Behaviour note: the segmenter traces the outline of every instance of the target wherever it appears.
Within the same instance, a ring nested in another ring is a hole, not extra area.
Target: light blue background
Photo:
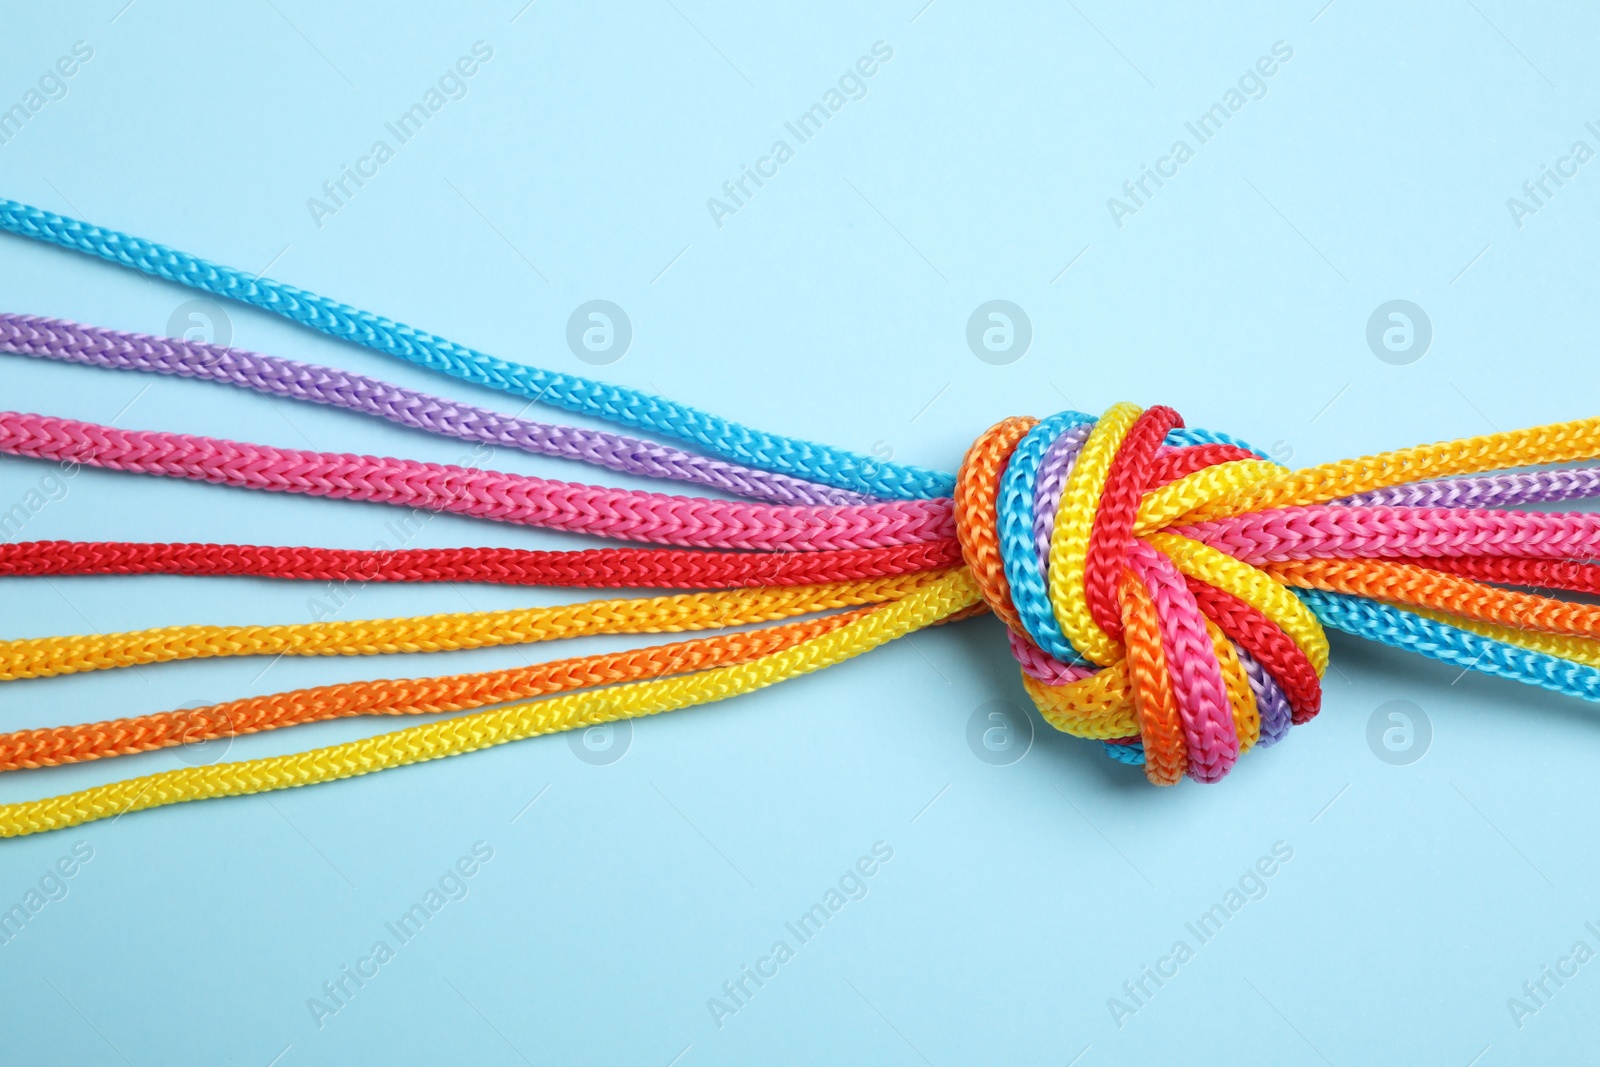
[[[635,326],[632,349],[599,375],[777,431],[951,471],[975,434],[1005,415],[1161,401],[1299,463],[1595,414],[1597,162],[1518,228],[1505,203],[1600,119],[1591,7],[1484,0],[1024,5],[957,0],[743,6],[698,0],[419,5],[108,2],[6,6],[0,38],[0,107],[9,106],[79,39],[95,56],[0,152],[1,193],[322,292],[512,359],[583,373],[563,339],[568,313],[592,297],[617,301]],[[0,954],[0,1045],[16,1064],[629,1063],[999,1063],[1500,1064],[1587,1060],[1599,1035],[1600,963],[1589,963],[1519,1030],[1506,1003],[1600,920],[1599,730],[1587,705],[1338,639],[1324,714],[1214,787],[1163,789],[1044,725],[1020,762],[992,767],[967,747],[968,719],[990,700],[1026,704],[997,623],[985,619],[927,632],[826,672],[739,700],[639,723],[624,759],[593,767],[557,737],[315,789],[162,809],[0,847],[0,906],[15,902],[78,840],[95,856]],[[3,407],[298,447],[456,460],[462,447],[347,415],[199,384],[12,359],[0,360]],[[370,546],[393,510],[87,471],[27,525],[24,537]],[[192,663],[19,683],[0,689],[5,728],[95,720],[345,679],[486,669],[569,652],[565,647],[369,660]],[[238,579],[0,580],[0,633],[17,638],[197,622],[307,621],[310,587]],[[38,244],[0,237],[0,307],[161,333],[186,291]],[[305,203],[478,39],[495,57],[321,229]],[[895,58],[736,215],[715,226],[704,204],[880,39]],[[495,855],[426,929],[319,1030],[306,1004],[478,840]],[[848,907],[719,1030],[706,1004],[878,840],[895,854]],[[1105,204],[1279,40],[1294,58],[1120,230]],[[233,341],[515,411],[516,403],[231,306]],[[1253,901],[1119,1029],[1106,1003],[1169,947],[1278,841],[1294,853]],[[342,618],[515,606],[583,594],[424,586],[362,589]],[[30,799],[183,764],[170,752],[3,777],[0,800]],[[1014,365],[981,363],[964,342],[968,314],[996,297],[1025,308],[1035,339]],[[1420,362],[1391,367],[1366,346],[1367,316],[1396,297],[1424,307],[1435,337]],[[1409,767],[1382,763],[1366,743],[1368,718],[1388,700],[1411,700],[1432,720],[1432,748]],[[572,545],[576,540],[441,516],[413,544]],[[235,740],[227,759],[284,752],[395,728],[363,720]],[[0,462],[0,506],[19,501],[49,468]],[[496,467],[582,479],[575,468],[502,452]]]

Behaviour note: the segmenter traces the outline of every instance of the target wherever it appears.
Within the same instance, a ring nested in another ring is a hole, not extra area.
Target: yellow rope
[[[1426,618],[1462,629],[1490,639],[1594,668],[1600,668],[1600,640],[1582,636],[1550,633],[1528,629],[1521,629],[1412,605],[1394,605]]]
[[[1224,518],[1272,508],[1323,503],[1367,491],[1427,479],[1594,458],[1600,451],[1600,418],[1590,418],[1514,431],[1504,432],[1409,448],[1287,472],[1282,470],[1274,477],[1241,477],[1237,483],[1224,480],[1229,490],[1206,500],[1198,492],[1184,502],[1194,505],[1168,521],[1173,525]]]
[[[857,581],[676,595],[642,599],[615,599],[506,611],[442,614],[416,617],[268,626],[181,626],[102,635],[53,637],[0,642],[0,681],[53,676],[102,669],[199,658],[252,655],[354,655],[471,649],[601,634],[678,632],[771,621],[826,610],[892,601],[931,580],[928,572]]]
[[[1118,661],[1122,647],[1097,624],[1089,610],[1084,575],[1089,542],[1099,504],[1111,466],[1126,435],[1141,413],[1140,407],[1121,402],[1109,409],[1093,427],[1068,475],[1050,540],[1048,576],[1050,603],[1063,634],[1082,655],[1103,667]]]
[[[889,605],[835,631],[749,663],[713,669],[678,678],[621,685],[601,690],[552,698],[425,724],[370,738],[291,755],[167,771],[42,800],[0,805],[0,836],[8,837],[64,828],[94,820],[185,801],[254,793],[320,783],[476,750],[545,733],[643,716],[724,699],[835,664],[979,603],[979,591],[970,573],[962,568],[922,582]]]
[[[1313,613],[1284,586],[1260,570],[1198,541],[1172,533],[1157,533],[1145,538],[1150,545],[1170,558],[1181,573],[1231,594],[1263,613],[1288,635],[1303,652],[1319,675],[1326,671],[1330,649],[1324,629]]]

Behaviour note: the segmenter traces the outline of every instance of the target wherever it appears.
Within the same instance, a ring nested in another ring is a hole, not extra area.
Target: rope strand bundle
[[[425,394],[335,368],[302,363],[211,344],[109,330],[44,317],[0,314],[0,352],[114,369],[140,371],[212,381],[278,397],[341,408],[440,436],[585,462],[621,472],[691,483],[748,498],[793,505],[832,505],[864,502],[867,497],[795,478],[700,456],[677,448],[615,434],[536,422]]]
[[[745,589],[651,598],[589,601],[568,605],[504,611],[439,614],[419,617],[262,626],[191,625],[81,637],[53,637],[0,641],[0,682],[182,660],[252,655],[339,656],[448,651],[524,644],[601,634],[682,632],[773,621],[822,611],[894,601],[940,575],[935,572],[823,585]]]
[[[291,756],[167,772],[46,800],[0,806],[0,835],[30,833],[163,804],[329,781],[545,733],[705,703],[818,669],[920,628],[990,610],[1003,622],[1027,690],[1053,727],[1094,740],[1159,784],[1222,779],[1246,750],[1271,745],[1319,712],[1328,627],[1559,692],[1600,701],[1600,609],[1503,586],[1600,593],[1600,517],[1493,509],[1600,495],[1600,468],[1488,473],[1600,457],[1600,419],[1432,445],[1290,472],[1232,437],[1188,428],[1171,408],[1116,405],[1098,420],[1075,412],[1004,420],[976,440],[954,477],[749,429],[658,397],[505,361],[350,306],[126,235],[0,199],[0,229],[70,248],[274,312],[328,334],[475,383],[701,447],[710,457],[629,437],[528,422],[325,367],[28,316],[0,316],[0,353],[201,379],[373,416],[428,432],[701,485],[755,500],[755,504],[638,493],[397,459],[318,453],[107,427],[36,415],[0,414],[0,452],[262,489],[393,503],[710,551],[615,549],[569,554],[471,548],[372,553],[245,546],[46,543],[0,547],[0,575],[120,573],[234,574],[337,581],[443,580],[729,590],[508,612],[288,627],[179,627],[141,633],[0,643],[0,680],[203,656],[263,653],[341,655],[472,647],[590,633],[665,632],[836,613],[756,631],[486,675],[327,687],[217,706],[199,718],[175,713],[0,735],[0,770],[100,758],[211,737],[339,716],[465,710],[536,695],[543,698]]]
[[[0,544],[0,576],[139,575],[243,576],[361,584],[371,582],[474,582],[555,587],[612,588],[717,589],[816,584],[887,577],[954,566],[961,562],[959,544],[952,538],[877,548],[771,553],[646,549],[542,551],[501,548],[358,550],[203,544],[94,543],[58,541]]]
[[[244,488],[381,503],[650,543],[738,549],[797,550],[870,548],[944,538],[952,535],[948,501],[912,500],[831,506],[788,506],[728,501],[613,489],[437,463],[279,448],[184,434],[130,430],[28,413],[0,412],[0,454],[202,481]]]
[[[950,475],[861,456],[830,447],[757,431],[675,402],[622,387],[506,361],[409,326],[273,280],[214,263],[169,247],[0,197],[0,230],[92,255],[134,270],[268,311],[327,334],[448,375],[540,403],[685,441],[723,459],[853,492],[891,499],[916,499],[949,496]]]
[[[1318,713],[1328,656],[1325,624],[1445,660],[1592,699],[1600,687],[1600,608],[1487,586],[1481,579],[1581,590],[1600,589],[1598,569],[1571,560],[1600,557],[1600,515],[1498,512],[1464,505],[1591,496],[1600,482],[1588,471],[1552,471],[1438,482],[1431,478],[1600,456],[1600,419],[1423,447],[1292,472],[1236,445],[1187,441],[1175,410],[1120,404],[1096,420],[1071,411],[1046,420],[1008,419],[989,429],[968,451],[957,480],[955,510],[962,552],[990,609],[1005,622],[1026,689],[1047,721],[1070,734],[1103,740],[1110,755],[1139,765],[1156,784],[1220,780],[1251,747],[1271,745]]]
[[[830,666],[960,612],[978,602],[978,593],[966,571],[956,571],[827,633],[750,662],[713,668],[682,677],[623,684],[607,689],[602,697],[579,693],[465,715],[370,738],[291,755],[168,771],[42,800],[0,805],[0,838],[66,828],[89,821],[175,803],[309,785],[468,752],[532,736],[649,715],[720,700]]]
[[[432,678],[337,684],[202,707],[79,725],[16,731],[0,736],[0,771],[31,769],[208,742],[300,724],[361,715],[406,715],[460,711],[514,700],[669,675],[753,660],[848,624],[874,608],[868,606],[804,621],[628,651],[553,661],[518,669]]]

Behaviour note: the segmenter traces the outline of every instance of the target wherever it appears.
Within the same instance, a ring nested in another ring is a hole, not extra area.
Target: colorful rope
[[[175,803],[309,785],[468,752],[533,736],[644,716],[720,700],[830,666],[957,613],[978,602],[978,593],[966,571],[957,571],[830,632],[750,662],[719,667],[680,677],[616,685],[597,695],[579,693],[468,714],[373,737],[291,755],[167,771],[42,800],[0,805],[0,837],[67,828],[93,820]]]
[[[212,741],[306,723],[362,715],[403,715],[462,711],[498,703],[637,680],[655,678],[748,661],[783,650],[852,622],[874,608],[864,607],[809,620],[623,652],[560,660],[509,670],[439,677],[330,685],[202,707],[80,725],[17,731],[0,735],[0,770],[30,769]]]
[[[0,682],[183,660],[254,655],[323,656],[448,651],[523,644],[601,634],[681,632],[773,621],[826,610],[890,602],[928,584],[933,575],[913,574],[857,582],[686,594],[656,598],[591,601],[568,605],[490,612],[453,613],[403,618],[260,626],[193,625],[80,637],[53,637],[0,641]]]
[[[963,553],[986,602],[1005,622],[1028,689],[1046,720],[1069,733],[1101,740],[1118,760],[1144,764],[1151,781],[1218,780],[1253,744],[1270,744],[1317,714],[1328,653],[1323,624],[1463,665],[1594,700],[1600,650],[1600,609],[1485,585],[1483,580],[1585,591],[1600,590],[1596,566],[1571,561],[1600,558],[1600,515],[1492,511],[1469,504],[1573,499],[1600,491],[1597,471],[1547,471],[1439,481],[1440,477],[1600,456],[1600,419],[1416,448],[1292,473],[1231,442],[1182,438],[1176,411],[1118,405],[1099,420],[1068,412],[1043,421],[1006,419],[978,438],[958,473],[954,512]]]
[[[950,567],[961,563],[959,544],[951,538],[878,548],[769,553],[647,549],[540,551],[499,548],[355,550],[200,544],[101,543],[55,541],[0,544],[0,576],[150,575],[241,576],[360,584],[371,582],[473,582],[551,587],[716,589],[848,582]]]
[[[730,461],[855,492],[891,499],[910,499],[949,496],[950,476],[757,431],[651,394],[502,360],[437,336],[300,289],[205,260],[161,245],[0,197],[0,230],[85,253],[205,292],[260,308],[324,333],[454,377],[555,407],[683,441]]]
[[[948,502],[938,500],[901,500],[823,507],[769,505],[613,489],[437,463],[279,448],[183,434],[130,430],[28,413],[0,412],[0,454],[272,491],[373,502],[628,540],[702,547],[773,550],[861,549],[940,539],[953,535]]]
[[[661,633],[800,619],[752,631],[486,674],[329,686],[180,712],[0,735],[0,770],[75,762],[348,715],[468,711],[459,717],[301,754],[168,772],[41,801],[0,806],[0,835],[37,832],[160,804],[311,784],[547,733],[721,699],[834,663],[916,629],[989,609],[1004,623],[1027,690],[1053,727],[1094,740],[1158,784],[1220,780],[1251,748],[1272,745],[1318,713],[1329,651],[1324,626],[1563,693],[1600,701],[1600,608],[1523,590],[1599,591],[1600,515],[1499,511],[1497,507],[1600,496],[1600,469],[1491,472],[1600,457],[1600,419],[1467,439],[1290,472],[1232,437],[1187,428],[1172,408],[1117,405],[1098,420],[1075,412],[1005,420],[978,437],[954,478],[749,430],[658,398],[502,361],[323,298],[103,229],[0,200],[0,226],[271,310],[330,334],[470,381],[686,441],[718,459],[632,438],[520,420],[322,366],[25,316],[0,316],[0,352],[192,377],[360,413],[444,436],[588,462],[752,498],[754,504],[639,493],[398,459],[307,452],[0,413],[0,452],[256,488],[384,502],[697,549],[610,549],[570,554],[466,548],[371,552],[250,546],[44,543],[0,546],[0,575],[223,574],[329,581],[470,581],[719,591],[501,612],[268,627],[174,627],[137,633],[0,642],[0,681],[187,658],[252,654],[351,655],[480,647],[600,633]]]
[[[781,504],[822,506],[864,502],[863,495],[700,456],[673,447],[605,432],[535,422],[452,401],[337,369],[276,358],[229,347],[101,329],[38,316],[0,314],[0,352],[120,370],[140,371],[198,379],[240,387],[270,396],[341,408],[428,433],[474,443],[579,461],[634,475],[686,482],[738,496]]]

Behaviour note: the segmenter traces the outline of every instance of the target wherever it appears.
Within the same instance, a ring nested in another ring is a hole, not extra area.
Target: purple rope
[[[788,505],[832,506],[867,502],[872,498],[776,473],[765,472],[628,436],[526,420],[400,387],[379,380],[331,368],[202,343],[102,329],[44,317],[0,313],[0,352],[123,370],[143,371],[208,380],[295,400],[338,407],[430,433],[588,463],[627,473],[691,483],[743,497]]]
[[[1058,509],[1066,480],[1077,456],[1094,427],[1092,422],[1068,428],[1050,444],[1041,460],[1035,483],[1033,516],[1035,545],[1043,574],[1048,572],[1049,549]]]
[[[1572,500],[1600,496],[1600,468],[1588,467],[1441,479],[1419,482],[1371,491],[1342,499],[1340,504],[1442,507],[1489,507]]]
[[[1288,733],[1292,719],[1292,712],[1283,691],[1272,674],[1247,651],[1235,643],[1233,647],[1244,669],[1255,699],[1260,718],[1260,733],[1259,744],[1264,748],[1273,745]]]

